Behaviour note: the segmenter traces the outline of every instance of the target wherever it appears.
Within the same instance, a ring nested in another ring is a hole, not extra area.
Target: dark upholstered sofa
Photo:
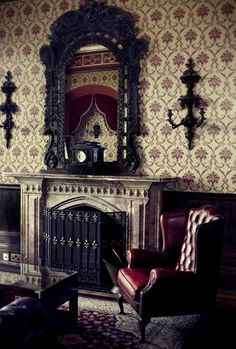
[[[40,301],[34,298],[28,297],[22,297],[0,308],[0,344],[2,348],[15,349],[19,349],[23,347],[27,341],[36,336],[40,336],[44,332],[46,325],[47,319],[44,310]]]

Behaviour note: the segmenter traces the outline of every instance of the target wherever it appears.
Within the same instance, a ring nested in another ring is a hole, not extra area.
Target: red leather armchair
[[[207,313],[214,309],[217,292],[217,283],[220,265],[224,225],[224,220],[216,211],[213,206],[209,205],[199,208],[179,210],[174,212],[166,212],[161,215],[160,222],[163,244],[162,251],[158,251],[134,248],[127,251],[128,267],[120,269],[117,278],[119,289],[118,302],[121,314],[123,311],[123,300],[125,299],[139,315],[140,341],[145,341],[145,329],[151,318],[161,316],[170,316],[186,314],[199,314]]]

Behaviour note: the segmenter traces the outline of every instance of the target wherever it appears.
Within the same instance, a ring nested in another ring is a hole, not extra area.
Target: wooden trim
[[[20,264],[15,262],[12,257],[15,254],[20,254],[20,189],[20,185],[1,184],[0,187],[0,271],[11,272],[19,272]],[[6,253],[9,260],[3,260]]]

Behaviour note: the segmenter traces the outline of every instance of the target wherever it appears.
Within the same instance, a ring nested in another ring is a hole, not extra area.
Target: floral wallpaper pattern
[[[142,62],[142,72],[140,81],[142,135],[137,139],[142,162],[138,173],[156,176],[164,175],[181,177],[175,190],[235,193],[236,189],[236,5],[235,0],[107,0],[108,4],[119,6],[134,14],[140,37],[145,37],[149,43],[149,50]],[[46,139],[43,134],[45,86],[44,67],[39,60],[39,50],[42,45],[48,43],[48,36],[52,22],[65,11],[78,8],[78,0],[20,0],[0,5],[1,20],[0,27],[0,81],[3,81],[7,71],[11,71],[18,88],[13,100],[19,105],[19,110],[14,119],[15,124],[10,150],[5,149],[3,140],[0,145],[0,164],[1,172],[38,172],[44,167],[43,158]],[[189,152],[182,127],[173,130],[167,122],[167,109],[173,109],[176,123],[185,115],[186,110],[180,111],[178,98],[186,92],[185,87],[179,80],[185,68],[188,57],[193,57],[196,71],[201,75],[201,80],[196,87],[196,92],[203,98],[206,111],[206,122],[197,129],[194,148]],[[11,177],[1,177],[1,183],[13,183]],[[4,138],[2,128],[0,130],[0,136]],[[1,93],[0,104],[4,101]]]

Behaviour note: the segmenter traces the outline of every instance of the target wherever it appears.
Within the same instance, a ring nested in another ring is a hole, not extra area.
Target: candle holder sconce
[[[16,113],[17,109],[18,109],[17,105],[13,102],[12,101],[12,95],[15,91],[16,90],[16,86],[12,80],[12,75],[10,71],[8,71],[3,84],[1,88],[2,91],[6,96],[5,102],[2,104],[0,104],[0,110],[4,115],[5,113],[6,117],[2,124],[0,124],[0,127],[4,128],[5,132],[6,146],[8,149],[10,146],[10,140],[12,136],[11,131],[11,130],[14,125],[13,118],[12,114]]]
[[[194,94],[193,90],[197,82],[199,82],[200,78],[199,74],[193,69],[194,64],[191,57],[186,65],[187,69],[180,78],[181,82],[187,86],[187,91],[186,95],[179,98],[180,105],[182,109],[187,108],[187,113],[186,117],[181,120],[177,125],[172,119],[173,114],[171,109],[168,110],[168,117],[167,121],[169,121],[173,129],[183,125],[186,129],[185,136],[188,141],[188,148],[191,150],[193,146],[193,141],[195,133],[196,128],[202,125],[202,124],[205,119],[204,115],[205,113],[204,108],[199,108],[202,102],[202,98],[199,96]],[[195,107],[200,109],[200,114],[199,118],[194,116],[194,111]]]

